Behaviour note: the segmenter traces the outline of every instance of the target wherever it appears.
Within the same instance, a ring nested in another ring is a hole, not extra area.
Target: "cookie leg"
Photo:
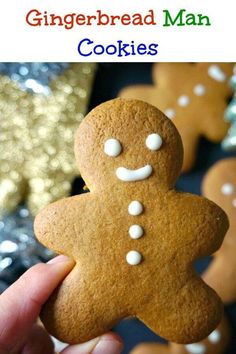
[[[89,283],[82,275],[87,272],[78,269],[77,265],[63,282],[61,286],[56,290],[44,307],[40,317],[48,332],[61,341],[70,344],[82,343],[98,336],[112,329],[112,328],[120,318],[125,317],[119,309],[119,305],[113,302],[112,290],[109,284],[102,286],[102,278],[97,274],[96,278]]]
[[[171,343],[168,345],[159,344],[155,343],[144,343],[139,345],[131,351],[131,354],[196,354],[194,353],[203,354],[223,354],[227,348],[229,344],[231,335],[231,330],[227,318],[224,316],[220,324],[207,338],[200,342],[187,345],[183,345]]]
[[[197,353],[202,354],[220,354],[224,353],[228,346],[230,341],[231,335],[231,329],[227,319],[225,315],[224,315],[218,327],[209,334],[209,336],[202,341],[197,343],[190,344],[185,346],[172,343],[170,344],[171,354],[193,354]]]
[[[139,313],[138,316],[142,321],[156,333],[163,337],[176,343],[191,343],[202,340],[205,337],[216,328],[221,319],[222,311],[221,301],[215,292],[210,288],[201,280],[195,277],[175,293],[171,295],[171,292],[167,293],[162,297],[158,293],[156,298],[151,299]]]

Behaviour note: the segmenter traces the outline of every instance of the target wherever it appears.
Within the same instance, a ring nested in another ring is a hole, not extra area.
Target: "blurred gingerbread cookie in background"
[[[231,303],[236,301],[236,158],[227,158],[216,163],[209,171],[206,175],[203,182],[203,195],[216,203],[227,213],[230,223],[230,227],[226,235],[224,242],[219,251],[215,254],[214,259],[204,275],[204,280],[212,287],[213,287],[220,296],[222,300],[225,304]]]
[[[232,90],[229,86],[228,81],[233,72],[234,65],[230,63],[197,63],[193,64],[187,63],[161,63],[153,65],[153,85],[136,85],[125,88],[119,93],[119,97],[141,99],[156,106],[166,114],[171,119],[176,126],[182,138],[184,149],[184,161],[182,171],[187,172],[193,167],[197,151],[198,142],[200,137],[204,137],[210,141],[215,142],[220,142],[226,135],[229,125],[224,119],[224,113],[227,106],[227,102],[232,94]]]
[[[226,316],[224,316],[220,324],[206,339],[201,342],[187,345],[183,345],[171,343],[170,344],[150,343],[144,343],[139,345],[132,350],[130,354],[224,354],[229,344],[231,334],[231,330]]]

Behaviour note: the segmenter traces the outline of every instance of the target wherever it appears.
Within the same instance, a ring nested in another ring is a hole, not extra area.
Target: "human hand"
[[[74,262],[64,256],[58,256],[46,264],[40,264],[36,265],[30,269],[0,296],[0,354],[54,354],[54,345],[50,336],[43,327],[36,323],[39,314],[43,305],[54,290],[74,266]],[[108,333],[83,344],[67,346],[60,354],[120,354],[123,346],[122,342],[118,335],[112,333]]]

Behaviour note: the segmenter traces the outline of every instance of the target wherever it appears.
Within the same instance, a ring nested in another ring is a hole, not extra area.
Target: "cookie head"
[[[169,188],[173,186],[179,174],[181,168],[183,155],[181,138],[173,124],[156,108],[144,102],[135,100],[116,99],[102,104],[90,112],[78,129],[75,142],[75,153],[77,161],[81,174],[89,188],[92,190],[97,186],[102,187],[121,186],[130,185],[134,183],[150,183]]]

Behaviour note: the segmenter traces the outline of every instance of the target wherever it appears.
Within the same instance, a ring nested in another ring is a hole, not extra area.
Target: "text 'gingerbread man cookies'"
[[[50,205],[40,212],[35,221],[35,231],[38,238],[43,244],[57,252],[66,254],[75,260],[76,265],[47,303],[42,314],[42,319],[50,333],[64,342],[73,343],[86,341],[103,333],[112,328],[120,319],[130,316],[136,316],[154,331],[165,338],[177,342],[187,343],[200,340],[208,335],[217,325],[220,320],[222,309],[221,303],[216,293],[197,276],[192,267],[192,263],[195,259],[215,252],[220,246],[228,226],[227,216],[218,206],[204,198],[188,194],[176,192],[173,188],[180,171],[182,162],[182,145],[180,137],[172,122],[154,107],[141,101],[117,99],[102,104],[90,112],[80,126],[76,135],[75,152],[78,166],[90,193],[64,199]]]
[[[226,134],[229,126],[224,119],[224,113],[227,106],[227,100],[233,92],[227,82],[232,74],[234,65],[229,63],[198,63],[194,64],[182,63],[159,63],[153,65],[153,77],[154,85],[138,85],[127,87],[120,92],[119,96],[124,98],[141,99],[161,109],[173,122],[177,128],[182,138],[184,149],[184,161],[182,171],[185,172],[192,168],[195,160],[196,152],[199,138],[202,136],[213,142],[220,142]]]
[[[220,205],[227,214],[230,222],[230,227],[227,233],[223,244],[219,251],[215,254],[214,259],[204,275],[204,278],[207,283],[215,289],[225,304],[231,303],[236,301],[236,220],[236,158],[228,158],[218,162],[212,167],[204,178],[203,187],[203,193],[206,197]]]

